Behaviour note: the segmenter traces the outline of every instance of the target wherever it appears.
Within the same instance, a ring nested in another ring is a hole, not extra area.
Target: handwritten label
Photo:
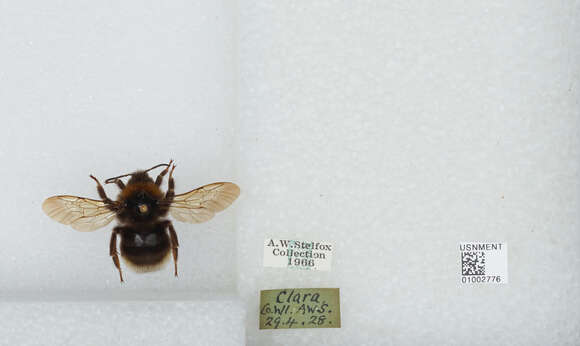
[[[508,281],[507,258],[507,243],[497,242],[465,242],[459,244],[459,249],[461,257],[461,272],[460,279],[462,284],[506,284]]]
[[[283,239],[267,238],[264,243],[264,266],[271,267],[282,267],[294,269],[311,270],[330,270],[331,268],[333,245],[326,242],[320,242]]]
[[[288,289],[262,290],[260,297],[260,329],[284,329],[307,328],[341,328],[339,288],[289,288]]]

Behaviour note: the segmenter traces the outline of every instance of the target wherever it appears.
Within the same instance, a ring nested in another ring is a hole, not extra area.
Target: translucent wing
[[[105,226],[111,222],[115,218],[115,213],[106,207],[105,203],[99,200],[95,200],[81,197],[65,195],[49,197],[42,203],[42,208],[45,213],[54,220],[66,225],[70,225],[74,229],[80,231],[92,231]]]
[[[175,196],[170,207],[170,213],[177,221],[192,223],[199,223],[207,221],[213,217],[215,213],[223,210],[233,203],[240,193],[239,187],[235,184],[227,182],[219,182],[206,185],[188,192],[181,194]]]

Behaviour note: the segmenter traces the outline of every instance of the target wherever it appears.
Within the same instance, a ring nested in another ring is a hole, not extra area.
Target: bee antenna
[[[132,175],[133,174],[124,174],[126,175],[122,175],[111,178],[109,178],[105,180],[105,184],[107,184],[115,182],[117,179]]]
[[[115,182],[117,179],[133,175],[133,173],[129,173],[129,174],[120,175],[115,177],[109,178],[105,180],[105,184],[107,184]],[[168,167],[170,165],[168,164],[162,163],[164,164],[159,164],[148,169],[143,172],[148,172],[154,169],[159,167],[164,166]]]
[[[163,163],[161,164],[159,164],[153,167],[146,170],[145,172],[148,172],[154,169],[162,166],[169,167],[169,164]]]

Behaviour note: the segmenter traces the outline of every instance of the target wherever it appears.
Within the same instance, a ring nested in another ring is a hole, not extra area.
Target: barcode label
[[[461,263],[460,276],[460,280],[462,284],[485,284],[489,283],[500,284],[504,284],[508,282],[507,260],[507,243],[495,242],[464,242],[459,245]]]

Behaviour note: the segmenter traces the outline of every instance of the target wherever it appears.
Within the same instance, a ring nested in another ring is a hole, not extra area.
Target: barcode
[[[485,275],[485,252],[481,251],[461,251],[462,271],[462,275]]]

